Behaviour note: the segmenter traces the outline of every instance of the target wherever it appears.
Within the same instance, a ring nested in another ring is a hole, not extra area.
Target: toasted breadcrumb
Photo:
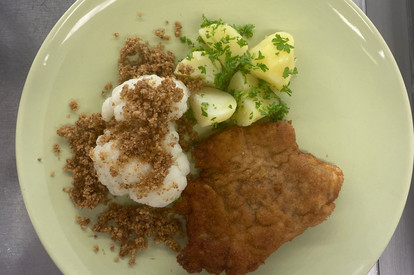
[[[54,144],[53,146],[53,150],[56,155],[60,155],[61,151],[60,146],[59,144]]]
[[[87,225],[90,223],[90,219],[89,218],[79,217],[81,216],[76,216],[76,221],[79,225],[80,223],[80,225],[82,229],[86,229]]]
[[[137,16],[140,18],[142,18],[143,14],[142,13],[138,13]]]
[[[183,150],[183,151],[188,152],[190,151],[193,144],[198,141],[198,136],[197,132],[193,131],[193,126],[194,128],[195,123],[194,121],[189,119],[186,115],[185,115],[180,118],[180,119],[176,121],[177,127],[177,131],[179,135],[179,143]]]
[[[203,79],[199,78],[190,78],[186,76],[177,76],[177,80],[178,79],[184,83],[191,92],[193,92],[200,91],[205,85]]]
[[[181,37],[182,24],[181,23],[177,21],[176,23],[175,21],[174,28],[174,33],[176,37]]]
[[[163,40],[170,40],[170,36],[166,35],[165,34],[165,29],[158,29],[154,31],[154,34],[158,37]]]
[[[108,124],[106,133],[99,139],[103,142],[108,142],[116,139],[120,152],[118,159],[121,163],[125,163],[137,157],[142,161],[151,165],[152,169],[148,176],[139,182],[128,186],[137,190],[138,198],[142,198],[143,194],[159,189],[167,175],[173,161],[171,152],[164,147],[159,145],[164,142],[166,136],[169,132],[170,114],[173,110],[175,103],[179,102],[183,97],[183,89],[176,87],[175,83],[170,77],[162,81],[160,85],[154,88],[146,81],[140,81],[132,88],[124,87],[121,93],[121,98],[125,98],[128,103],[123,107],[125,120],[121,121],[111,120]],[[110,173],[112,177],[117,177],[118,171],[114,168],[110,166]],[[138,122],[141,127],[136,127]]]
[[[144,75],[148,75],[155,74],[161,77],[174,76],[175,61],[175,57],[173,53],[169,51],[165,52],[163,51],[164,47],[163,45],[159,45],[151,47],[146,43],[141,43],[141,38],[128,38],[126,41],[124,46],[121,50],[120,57],[118,63],[119,78],[118,79],[119,84],[123,83],[124,81]]]
[[[169,23],[168,19],[167,21],[166,19],[165,24],[168,25]]]
[[[42,161],[42,158],[38,158],[37,161],[40,162]]]
[[[95,146],[97,137],[100,136],[105,128],[105,123],[100,114],[93,114],[89,116],[85,114],[81,114],[78,121],[73,125],[67,125],[63,126],[56,131],[58,135],[67,139],[72,150],[73,154],[71,159],[67,159],[64,168],[65,171],[72,172],[73,186],[69,192],[73,203],[79,208],[94,208],[100,203],[104,202],[107,198],[108,189],[99,182],[93,164],[93,162],[89,156],[90,150]]]
[[[120,249],[119,256],[122,257],[130,256],[129,264],[132,265],[135,263],[135,256],[138,251],[146,249],[148,245],[147,238],[154,238],[155,243],[164,243],[175,252],[180,251],[181,247],[173,238],[177,235],[183,235],[183,231],[182,226],[179,220],[173,217],[171,208],[154,208],[144,205],[137,205],[123,206],[112,202],[107,210],[98,217],[98,222],[92,226],[92,230],[96,232],[106,233],[110,235],[112,240],[120,244]]]
[[[104,87],[105,90],[109,90],[113,88],[113,86],[111,82],[108,82]]]
[[[189,76],[194,72],[194,68],[192,66],[183,64],[181,63],[179,63],[178,68],[178,72],[184,75]]]
[[[55,176],[55,172],[53,170],[50,174],[50,177],[54,177]]]
[[[90,225],[93,231],[108,234],[115,243],[110,246],[111,251],[115,251],[115,244],[120,244],[119,256],[123,257],[130,256],[129,264],[135,264],[135,256],[138,251],[145,249],[148,245],[147,238],[153,238],[156,243],[164,243],[174,251],[178,252],[180,248],[174,238],[183,234],[182,224],[175,218],[171,208],[153,208],[143,205],[133,205],[127,206],[111,203],[107,210],[100,214],[96,223],[91,226],[89,219],[78,217],[76,219],[83,229]],[[95,208],[98,204],[108,204],[107,189],[99,181],[91,159],[89,153],[96,145],[96,140],[109,125],[102,118],[100,114],[87,115],[82,113],[75,125],[64,125],[56,131],[58,135],[66,138],[72,150],[72,158],[67,160],[64,170],[72,173],[73,187],[61,189],[68,193],[77,208]],[[151,47],[148,41],[144,42],[139,38],[129,38],[121,50],[118,64],[119,76],[119,83],[138,76],[155,74],[162,77],[173,77],[175,57],[171,52],[165,52],[162,45]],[[137,141],[135,136],[129,137],[120,137],[125,147],[125,158],[134,153],[135,147],[131,145]],[[162,117],[166,114],[163,109],[168,107],[162,98],[158,98],[150,109]],[[151,118],[149,110],[138,113],[134,112],[135,107],[132,105],[125,108],[132,108],[126,114],[130,116],[140,116],[147,117],[146,123],[150,124],[156,121]],[[183,93],[176,93],[168,79],[165,83],[166,95],[176,100]],[[141,95],[134,93],[134,89],[123,91],[123,96],[138,100]],[[148,87],[138,87],[148,89],[148,96],[157,91]],[[156,164],[161,167],[166,165],[167,158]],[[141,140],[139,144],[147,146],[151,141]],[[95,245],[93,249],[98,254],[99,246]],[[114,261],[118,262],[120,258],[115,256]],[[164,127],[159,127],[160,135]],[[105,86],[106,90],[113,87]],[[143,17],[140,12],[137,17]],[[93,238],[99,237],[94,233]]]
[[[119,37],[119,33],[114,33],[114,35],[113,33],[114,37],[117,37],[115,38]]]
[[[76,100],[72,100],[71,102],[70,100],[69,107],[70,107],[72,111],[77,111],[79,108],[78,102]]]

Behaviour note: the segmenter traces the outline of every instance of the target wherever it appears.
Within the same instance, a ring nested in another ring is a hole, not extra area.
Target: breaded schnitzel
[[[291,240],[302,233],[309,227],[321,223],[331,214],[335,207],[334,201],[337,197],[343,183],[343,173],[338,167],[319,160],[312,155],[299,151],[294,130],[290,122],[280,121],[274,123],[267,122],[246,127],[233,127],[210,137],[195,148],[193,153],[197,167],[203,168],[199,178],[189,183],[182,196],[183,200],[175,206],[178,213],[185,216],[187,224],[188,244],[177,257],[178,262],[190,273],[200,272],[204,269],[211,273],[219,274],[224,271],[229,275],[243,274],[253,271],[263,264],[266,258],[284,243]]]

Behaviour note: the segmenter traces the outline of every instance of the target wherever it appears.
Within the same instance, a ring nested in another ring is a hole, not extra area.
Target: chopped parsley
[[[204,66],[199,66],[198,69],[202,72],[200,73],[206,74],[206,67]]]
[[[228,107],[228,108],[233,109],[232,105],[230,104]]]
[[[295,68],[291,70],[289,67],[285,67],[282,77],[283,75],[283,78],[287,78],[290,75],[294,75],[298,74],[298,71],[296,67],[293,67]]]
[[[223,19],[215,20],[211,20],[207,19],[205,15],[203,13],[202,16],[203,21],[200,27],[202,28],[210,26],[214,24],[218,25],[222,25],[225,23],[221,20]]]
[[[194,47],[194,43],[190,40],[192,39],[190,39],[185,36],[181,36],[180,39],[180,41],[184,44],[186,44],[192,47]]]
[[[239,26],[234,24],[233,23],[232,27],[237,30],[238,33],[244,37],[249,38],[251,38],[253,35],[253,29],[256,27],[252,24],[248,24]]]
[[[202,116],[207,117],[208,117],[208,113],[205,111],[208,109],[209,103],[207,102],[202,102],[201,104],[201,108]]]
[[[278,33],[277,35],[276,33],[275,38],[272,39],[273,44],[275,45],[278,51],[284,51],[288,53],[290,53],[291,49],[295,48],[287,42],[289,42],[289,38],[282,38]],[[277,55],[279,54],[277,53],[276,53]]]

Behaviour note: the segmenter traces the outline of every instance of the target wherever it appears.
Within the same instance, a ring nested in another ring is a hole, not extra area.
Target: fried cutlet
[[[283,244],[303,233],[308,227],[317,225],[327,219],[335,207],[334,201],[337,197],[343,183],[343,174],[340,168],[317,159],[313,155],[301,152],[296,143],[295,132],[290,122],[281,121],[274,123],[257,124],[247,127],[232,127],[209,138],[197,146],[193,152],[197,168],[202,168],[199,178],[189,183],[182,195],[183,200],[175,205],[176,211],[185,217],[189,242],[177,257],[178,262],[190,273],[200,272],[204,269],[211,273],[219,274],[224,271],[229,275],[244,274],[255,270],[264,262],[266,258]]]

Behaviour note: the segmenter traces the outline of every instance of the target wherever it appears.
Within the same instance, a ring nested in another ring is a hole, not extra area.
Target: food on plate
[[[200,272],[204,269],[211,273],[218,274],[224,271],[229,275],[244,274],[258,268],[268,256],[286,242],[301,234],[309,227],[321,223],[331,214],[335,207],[334,201],[337,197],[343,183],[343,173],[338,167],[316,159],[313,155],[301,152],[296,143],[295,132],[290,122],[280,121],[275,123],[267,122],[246,127],[232,127],[212,136],[194,148],[193,155],[197,167],[202,169],[199,178],[189,183],[182,196],[182,201],[175,204],[176,211],[186,218],[187,233],[189,240],[187,246],[178,254],[177,261],[190,273]]]
[[[213,88],[209,87],[205,87],[199,91],[193,93],[190,97],[189,102],[193,112],[195,118],[200,126],[203,127],[219,123],[224,121],[230,118],[235,111],[237,106],[236,100],[229,93]]]
[[[203,22],[197,39],[198,45],[186,37],[180,37],[181,41],[191,47],[190,53],[176,66],[175,74],[181,77],[186,76],[193,79],[202,79],[206,86],[210,86],[231,94],[238,103],[233,116],[226,119],[229,123],[243,126],[247,126],[264,117],[268,117],[273,121],[283,119],[289,109],[282,99],[282,93],[290,95],[292,91],[290,87],[291,76],[299,73],[295,66],[294,45],[293,37],[289,34],[284,32],[277,32],[267,37],[257,45],[250,50],[247,41],[243,37],[248,38],[252,36],[253,25],[249,24],[243,26],[229,25],[220,20],[209,20],[203,16]],[[196,115],[197,123],[202,126],[212,125],[207,122],[206,116]],[[198,106],[193,112],[198,113],[200,108]],[[229,109],[221,111],[228,113]]]
[[[280,98],[268,84],[264,81],[256,78],[250,74],[244,74],[240,72],[236,72],[233,76],[229,84],[228,89],[237,101],[237,108],[231,120],[237,125],[242,126],[247,126],[266,116],[267,116],[274,121],[282,119],[284,115],[288,112],[288,108]]]
[[[292,122],[283,121],[289,110],[283,98],[292,94],[290,82],[296,73],[293,36],[284,32],[277,32],[267,37],[256,46],[250,48],[248,40],[253,34],[254,25],[231,25],[219,20],[210,20],[204,16],[195,44],[190,38],[181,35],[182,25],[176,21],[173,36],[167,34],[165,29],[157,29],[153,33],[163,40],[178,38],[190,47],[189,54],[176,64],[174,53],[164,50],[164,45],[151,46],[140,38],[128,38],[121,50],[118,65],[118,84],[102,105],[101,112],[89,115],[81,114],[75,125],[65,125],[58,129],[57,134],[67,139],[72,150],[72,158],[67,160],[64,170],[72,173],[73,187],[67,189],[75,207],[93,209],[100,205],[109,205],[97,217],[76,217],[82,229],[88,228],[94,232],[106,233],[118,245],[120,257],[130,256],[130,265],[134,264],[136,252],[147,248],[150,236],[157,243],[164,243],[178,254],[177,261],[189,272],[199,272],[204,269],[212,273],[243,274],[255,270],[281,245],[302,233],[309,227],[323,222],[332,212],[343,181],[342,171],[336,166],[320,161],[310,154],[301,152],[298,148]],[[188,244],[182,251],[176,239],[183,235],[182,225],[177,215],[182,215],[186,221]],[[113,85],[109,81],[104,90],[111,90]],[[118,200],[119,195],[127,201]]]
[[[103,135],[98,137],[96,146],[90,153],[96,172],[101,183],[106,186],[113,195],[120,196],[128,194],[130,198],[137,202],[155,207],[164,207],[177,199],[187,184],[186,176],[190,171],[189,163],[178,142],[179,137],[174,122],[182,116],[187,109],[188,90],[183,83],[172,78],[164,78],[153,75],[146,75],[125,82],[113,90],[111,97],[107,98],[102,107],[102,117],[108,124]]]
[[[251,50],[251,54],[257,56],[263,56],[263,58],[257,60],[253,58],[252,62],[255,66],[259,61],[269,69],[265,71],[261,70],[252,70],[251,73],[258,78],[266,81],[275,87],[281,92],[283,88],[288,86],[292,75],[298,74],[295,66],[294,45],[294,40],[291,34],[283,32],[277,32],[268,36]]]

